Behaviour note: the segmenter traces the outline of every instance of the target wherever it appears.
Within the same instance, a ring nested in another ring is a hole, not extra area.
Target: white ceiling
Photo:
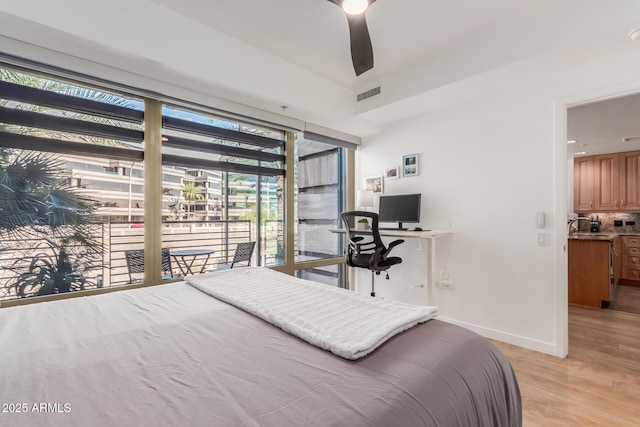
[[[640,0],[377,0],[366,13],[375,56],[375,68],[356,78],[349,51],[347,21],[341,9],[327,0],[110,0],[58,0],[50,3],[39,0],[0,0],[0,35],[183,88],[196,93],[230,100],[277,114],[361,136],[378,132],[383,124],[493,91],[526,84],[538,70],[556,69],[635,47],[627,36],[628,31],[640,25]],[[356,104],[356,93],[380,85],[381,95]],[[492,84],[468,84],[481,77]],[[21,49],[11,54],[24,54]]]
[[[558,0],[377,0],[365,14],[374,49],[375,68],[360,77],[355,76],[351,62],[347,21],[344,12],[333,3],[325,0],[244,0],[222,1],[180,0],[150,0],[155,3],[284,59],[350,88],[356,88],[364,81],[370,81],[416,63],[443,50],[454,48],[481,33],[489,32],[498,27],[528,20],[554,10]]]

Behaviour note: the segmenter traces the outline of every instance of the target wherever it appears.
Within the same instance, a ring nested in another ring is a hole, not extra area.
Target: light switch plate
[[[540,232],[538,232],[537,235],[537,245],[540,246],[547,246],[548,242],[548,233]]]

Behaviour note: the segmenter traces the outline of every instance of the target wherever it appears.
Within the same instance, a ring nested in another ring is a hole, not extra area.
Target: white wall
[[[566,207],[566,125],[564,104],[583,101],[640,87],[636,70],[640,69],[640,46],[636,51],[588,61],[561,71],[541,68],[535,78],[505,92],[497,83],[491,95],[484,95],[405,120],[385,125],[382,134],[366,138],[357,153],[357,177],[361,183],[363,177],[382,173],[384,168],[399,165],[403,154],[420,153],[420,176],[385,182],[385,194],[423,192],[422,228],[444,228],[451,224],[452,235],[438,242],[437,273],[445,272],[456,287],[453,291],[434,289],[435,302],[442,317],[469,327],[487,336],[560,356],[564,355],[563,332],[566,328],[566,296],[566,257],[563,251]],[[407,259],[400,266],[391,268],[392,284],[378,278],[377,295],[418,303],[425,303],[426,291],[405,288],[424,282],[424,253],[415,252],[412,243],[399,246],[397,254]],[[359,273],[358,284],[361,292],[369,293],[369,275]],[[536,229],[536,214],[539,210],[547,213],[546,229]],[[547,233],[548,246],[537,246],[537,232]],[[486,93],[488,88],[482,87],[478,92]]]

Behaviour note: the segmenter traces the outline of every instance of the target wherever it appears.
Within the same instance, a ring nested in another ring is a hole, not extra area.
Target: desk
[[[170,255],[174,258],[183,276],[190,274],[193,274],[192,267],[195,261],[199,257],[205,257],[199,273],[203,273],[210,257],[215,251],[210,249],[188,249],[184,250],[170,251]]]
[[[446,235],[451,234],[451,231],[435,230],[425,231],[379,230],[380,236],[385,237],[396,237],[406,239],[413,238],[417,239],[419,244],[421,240],[427,240],[429,244],[427,252],[427,304],[433,305],[433,289],[437,279],[435,269],[435,263],[436,239]],[[357,234],[370,235],[371,230],[356,230]],[[330,229],[331,232],[345,234],[346,230],[342,228],[338,229]]]

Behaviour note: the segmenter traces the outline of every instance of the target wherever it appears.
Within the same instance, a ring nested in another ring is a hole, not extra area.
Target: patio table
[[[209,249],[186,249],[182,250],[170,251],[170,255],[174,258],[183,276],[190,274],[194,274],[192,268],[197,258],[205,258],[200,269],[199,273],[203,273],[210,258],[210,256],[216,251]]]

